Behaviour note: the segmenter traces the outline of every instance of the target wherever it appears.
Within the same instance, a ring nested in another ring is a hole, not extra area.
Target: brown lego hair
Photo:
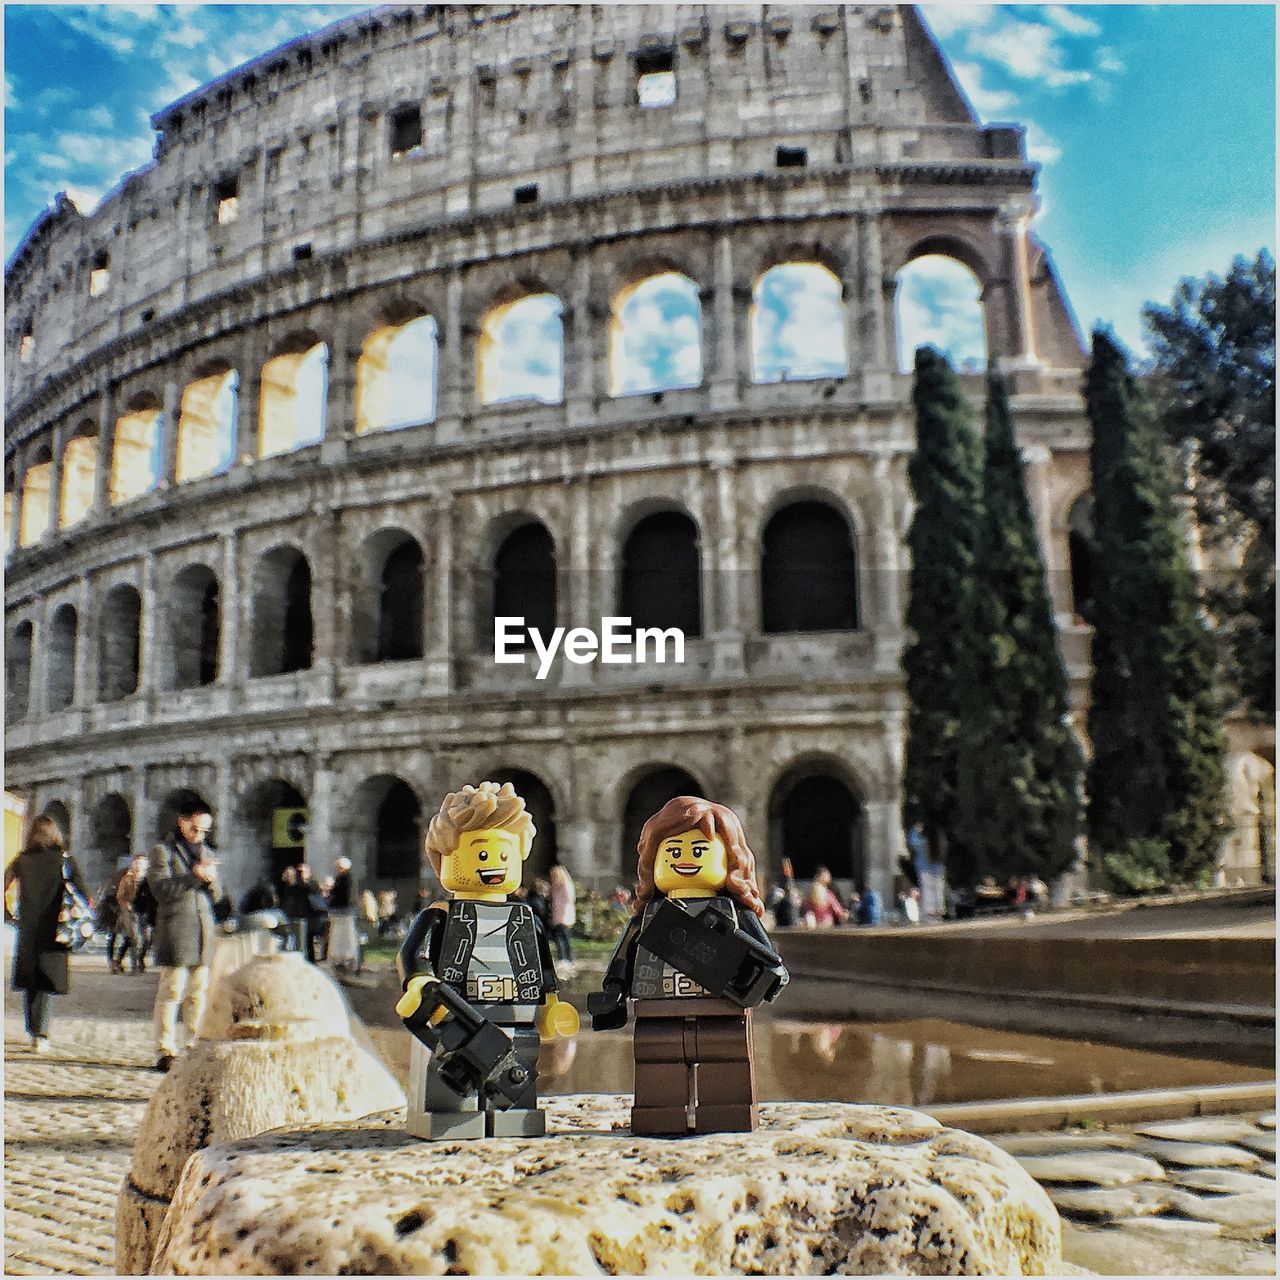
[[[425,845],[426,855],[435,873],[439,875],[443,857],[456,849],[462,834],[467,831],[494,828],[510,830],[522,840],[522,856],[527,856],[537,830],[523,800],[509,783],[499,784],[485,780],[477,787],[468,785],[445,796],[438,811],[429,824]]]
[[[764,908],[755,874],[755,857],[749,846],[740,820],[732,810],[699,797],[677,796],[644,824],[638,843],[637,885],[632,910],[636,913],[642,911],[655,895],[654,871],[658,849],[663,839],[695,829],[700,830],[708,839],[719,837],[724,844],[727,856],[728,876],[725,889],[738,903],[758,916],[763,915]]]

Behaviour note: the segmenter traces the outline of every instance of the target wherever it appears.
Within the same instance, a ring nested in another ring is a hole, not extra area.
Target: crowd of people
[[[819,865],[815,869],[807,890],[803,892],[796,880],[791,860],[783,858],[781,878],[771,887],[765,901],[766,909],[772,912],[775,926],[780,927],[801,927],[813,930],[849,924],[876,926],[885,922],[885,912],[880,895],[875,889],[865,886],[844,898],[840,893],[829,868]]]

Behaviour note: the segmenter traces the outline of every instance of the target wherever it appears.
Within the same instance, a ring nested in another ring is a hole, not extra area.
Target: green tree
[[[1025,486],[1023,467],[1003,381],[994,371],[989,377],[983,475],[983,496],[969,604],[968,677],[962,681],[959,780],[959,831],[977,875],[1007,876],[1033,873],[1049,880],[1072,866],[1082,825],[1082,753],[1069,721],[1068,681],[1060,654],[1041,550]]]
[[[1206,594],[1223,640],[1224,674],[1231,689],[1267,717],[1275,705],[1275,450],[1276,276],[1274,259],[1263,249],[1252,262],[1237,257],[1224,279],[1215,275],[1181,281],[1169,307],[1150,304],[1142,311],[1154,358],[1157,400],[1167,438],[1185,452],[1194,477],[1197,513],[1207,553],[1238,560],[1240,571],[1210,575]]]
[[[926,838],[937,849],[939,837],[947,838],[949,871],[960,882],[972,876],[962,847],[957,840],[958,802],[958,760],[962,715],[961,684],[969,664],[963,654],[969,639],[967,594],[972,579],[981,495],[981,447],[957,378],[945,356],[930,346],[917,350],[913,394],[918,445],[907,469],[917,505],[907,539],[912,558],[907,623],[914,635],[903,656],[909,702],[904,770],[904,820],[908,826],[920,822]]]
[[[1200,615],[1200,601],[1172,491],[1171,476],[1158,423],[1146,397],[1130,375],[1124,353],[1106,332],[1096,331],[1084,388],[1092,434],[1091,462],[1095,511],[1094,673],[1088,725],[1094,752],[1088,773],[1089,829],[1094,846],[1105,856],[1133,857],[1141,849],[1148,864],[1152,841],[1165,846],[1173,876],[1190,881],[1213,867],[1226,825],[1224,791],[1225,741],[1214,680],[1211,641]]]

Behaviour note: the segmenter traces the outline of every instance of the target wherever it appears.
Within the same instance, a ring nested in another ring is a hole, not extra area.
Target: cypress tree
[[[961,726],[961,684],[968,666],[963,649],[969,640],[967,595],[972,577],[980,499],[981,449],[959,382],[945,356],[931,346],[917,350],[913,394],[918,445],[907,469],[917,505],[907,539],[912,558],[907,621],[914,637],[902,657],[909,702],[904,770],[904,822],[909,826],[919,821],[932,848],[941,848],[938,837],[946,837],[948,869],[955,880],[969,879],[970,870],[962,844],[957,839],[958,755]]]
[[[1096,574],[1093,655],[1094,674],[1088,726],[1094,752],[1088,774],[1090,835],[1095,849],[1114,860],[1167,861],[1174,877],[1190,881],[1212,870],[1225,828],[1225,744],[1219,699],[1212,680],[1213,658],[1155,415],[1127,368],[1125,355],[1108,334],[1095,330],[1085,390],[1092,435],[1091,462],[1095,510]]]
[[[959,780],[960,831],[977,875],[993,874],[999,881],[1016,874],[1035,874],[1049,880],[1072,866],[1082,822],[1082,752],[1068,721],[1068,681],[1060,655],[1041,551],[1025,487],[1023,467],[1003,381],[995,372],[989,376],[983,476],[983,497],[970,602],[970,677],[963,682]]]

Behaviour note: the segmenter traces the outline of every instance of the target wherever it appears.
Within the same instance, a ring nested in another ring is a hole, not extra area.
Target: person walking
[[[342,856],[335,861],[333,869],[333,885],[328,897],[329,925],[329,941],[328,958],[335,970],[355,972],[359,967],[359,941],[357,927],[357,913],[359,897],[359,886],[352,874],[352,864],[349,858]]]
[[[206,999],[215,938],[214,901],[220,896],[216,867],[206,840],[214,822],[207,806],[198,802],[185,805],[179,812],[175,830],[155,847],[146,879],[156,897],[157,913],[154,941],[156,966],[161,970],[154,1013],[157,1052],[156,1071],[168,1072],[179,1050],[177,1026],[179,1010],[191,1039],[195,1037]]]
[[[121,939],[119,954],[112,963],[112,972],[125,973],[124,962],[126,957],[132,949],[131,973],[137,974],[141,971],[143,942],[140,925],[135,906],[140,888],[147,874],[148,862],[145,854],[136,854],[122,873],[115,887],[116,911],[115,936]]]
[[[550,889],[549,936],[556,953],[556,958],[564,965],[573,965],[571,931],[576,922],[576,890],[570,873],[562,864],[557,863],[550,868]]]
[[[17,937],[12,979],[13,989],[23,991],[25,1023],[34,1053],[45,1053],[48,1048],[48,1032],[53,996],[70,992],[70,947],[57,941],[58,923],[68,881],[87,902],[88,895],[79,867],[66,850],[64,838],[54,818],[44,814],[32,822],[24,848],[5,872],[6,921],[16,923],[7,906],[9,885],[17,881]]]

